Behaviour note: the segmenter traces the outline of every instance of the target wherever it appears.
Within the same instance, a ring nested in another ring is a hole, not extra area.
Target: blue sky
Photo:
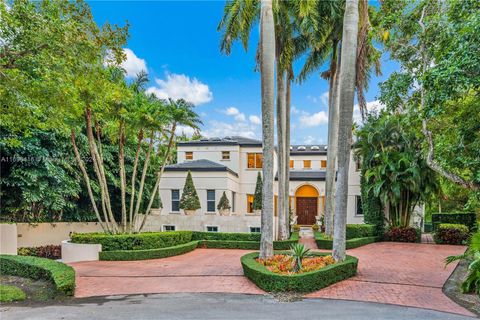
[[[219,48],[220,34],[216,29],[223,12],[224,1],[179,1],[175,2],[159,1],[136,2],[116,1],[90,1],[90,5],[96,22],[101,25],[106,22],[123,25],[128,21],[130,28],[130,37],[126,46],[127,60],[124,65],[131,76],[145,67],[150,77],[149,91],[161,97],[185,98],[195,103],[197,113],[201,115],[203,123],[202,134],[209,136],[241,135],[250,137],[261,138],[260,75],[254,71],[255,61],[255,51],[259,36],[258,26],[252,31],[249,49],[246,53],[240,44],[236,44],[230,56],[221,55]],[[293,85],[292,90],[292,144],[307,144],[326,143],[328,118],[326,93],[328,89],[328,82],[313,73],[309,80],[301,85]],[[369,90],[366,95],[369,102],[373,105],[378,94],[378,84],[389,76],[397,68],[397,64],[384,57],[382,59],[382,77],[372,77]],[[296,66],[297,71],[300,66],[300,61]]]

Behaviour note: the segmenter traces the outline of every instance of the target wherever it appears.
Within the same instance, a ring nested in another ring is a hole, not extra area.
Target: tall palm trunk
[[[173,146],[174,136],[175,138],[176,123],[172,124],[172,128],[168,144],[167,149],[165,153],[164,158],[162,162],[160,171],[157,174],[157,179],[150,197],[149,203],[146,210],[144,214],[144,217],[137,231],[140,232],[143,228],[147,220],[149,214],[153,205],[153,202],[156,196],[159,186],[165,167],[168,162],[171,155],[171,151]]]
[[[336,168],[337,147],[338,141],[338,82],[339,84],[338,75],[339,66],[340,59],[337,59],[337,43],[334,43],[332,51],[332,56],[330,66],[329,93],[329,117],[327,153],[327,163],[325,188],[326,198],[324,218],[325,226],[325,233],[331,237],[333,234],[333,223],[334,209],[335,193],[334,188],[335,184]]]
[[[129,212],[129,231],[132,232],[134,227],[133,222],[133,216],[134,206],[135,194],[136,178],[139,158],[141,150],[141,146],[143,139],[143,130],[141,129],[138,134],[137,139],[137,146],[134,163],[132,175],[131,180],[131,194]]]
[[[355,80],[357,41],[359,16],[358,5],[358,0],[346,0],[346,5],[344,17],[341,57],[340,75],[339,84],[339,122],[338,145],[338,166],[337,185],[335,197],[334,229],[333,250],[333,256],[336,261],[341,261],[345,260],[346,234],[347,202],[348,198],[348,174],[349,168],[352,130],[354,97],[355,91]]]
[[[289,190],[290,168],[290,120],[291,98],[291,83],[293,80],[293,75],[290,69],[287,73],[286,93],[285,91],[286,98],[285,111],[286,120],[285,127],[285,181],[284,185],[285,195],[285,204],[284,209],[286,213],[285,230],[286,228],[286,238],[290,238],[290,203]]]
[[[126,181],[125,158],[125,154],[124,149],[126,137],[125,136],[125,123],[123,120],[120,122],[119,133],[119,160],[120,178],[121,200],[121,219],[122,231],[125,232],[127,231],[127,224],[126,201]]]
[[[138,195],[134,213],[134,217],[138,215],[143,198],[143,193],[145,182],[150,160],[151,152],[153,148],[154,136],[155,133],[152,129],[150,136],[150,140],[148,150],[146,155],[139,187],[139,193]]]
[[[285,195],[285,177],[286,173],[285,168],[286,153],[285,142],[285,131],[286,123],[285,106],[286,102],[285,91],[285,72],[281,70],[279,60],[277,55],[277,72],[276,76],[277,82],[277,108],[276,112],[277,116],[277,161],[278,183],[278,190],[277,213],[278,217],[277,221],[278,239],[283,240],[287,238],[286,224]]]
[[[273,255],[273,168],[274,146],[274,123],[273,119],[274,107],[274,76],[275,46],[275,34],[272,7],[272,0],[261,0],[260,34],[260,51],[261,89],[262,113],[263,154],[263,179],[262,202],[261,225],[261,231],[260,258],[267,258]]]

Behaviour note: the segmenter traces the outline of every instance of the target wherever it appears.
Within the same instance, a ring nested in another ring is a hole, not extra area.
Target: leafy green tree
[[[192,179],[191,173],[190,170],[187,174],[187,175],[181,198],[179,207],[182,209],[187,210],[197,210],[201,208],[199,198]]]
[[[381,21],[384,29],[388,31],[386,46],[392,58],[401,63],[401,70],[393,73],[387,81],[382,84],[380,100],[391,110],[406,114],[416,121],[417,131],[422,134],[425,140],[422,153],[429,167],[445,178],[471,191],[476,198],[480,188],[480,147],[479,125],[480,121],[479,103],[480,55],[480,6],[477,0],[455,0],[444,2],[424,0],[420,1],[408,0],[387,0],[382,4]]]
[[[253,204],[253,209],[256,210],[262,210],[262,194],[263,186],[262,177],[260,172],[258,172],[257,177],[254,195]]]
[[[437,181],[435,173],[429,168],[426,162],[421,156],[421,141],[415,133],[405,116],[383,112],[379,116],[371,115],[363,126],[355,133],[358,139],[356,145],[356,156],[362,159],[364,174],[364,182],[367,186],[366,191],[374,196],[379,198],[382,204],[387,210],[387,218],[390,225],[394,227],[409,227],[412,213],[416,205],[427,200],[431,194],[437,190]]]

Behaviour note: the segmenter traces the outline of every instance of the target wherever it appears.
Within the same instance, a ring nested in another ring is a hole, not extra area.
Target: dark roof
[[[290,170],[290,181],[325,181],[326,175],[326,171],[322,170]],[[278,172],[275,177],[275,180],[278,180]]]
[[[203,159],[198,160],[188,160],[182,163],[174,164],[165,166],[165,171],[176,171],[209,172],[219,172],[224,171],[229,172],[238,177],[238,174],[226,166],[209,160]]]
[[[243,146],[262,147],[262,141],[254,139],[238,136],[228,136],[221,138],[203,138],[199,140],[196,140],[184,142],[179,142],[178,145],[181,146],[189,146],[210,145],[236,145]]]
[[[290,154],[293,155],[326,155],[327,153],[327,147],[326,145],[322,145],[318,144],[320,145],[291,145],[290,150]]]

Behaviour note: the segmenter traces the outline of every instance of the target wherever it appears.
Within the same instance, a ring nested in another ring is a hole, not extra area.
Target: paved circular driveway
[[[307,298],[325,298],[377,302],[424,308],[467,315],[472,315],[469,311],[457,305],[442,293],[442,287],[456,265],[444,266],[444,260],[447,256],[461,253],[466,249],[461,246],[445,246],[426,244],[413,244],[381,242],[348,251],[348,253],[359,258],[359,271],[357,276],[316,292],[308,294]],[[261,294],[265,293],[244,277],[239,258],[249,251],[241,250],[211,249],[196,249],[195,251],[179,256],[162,259],[118,262],[104,261],[72,263],[77,275],[76,297],[82,297],[126,294],[151,293],[184,293],[191,292],[234,293]]]

